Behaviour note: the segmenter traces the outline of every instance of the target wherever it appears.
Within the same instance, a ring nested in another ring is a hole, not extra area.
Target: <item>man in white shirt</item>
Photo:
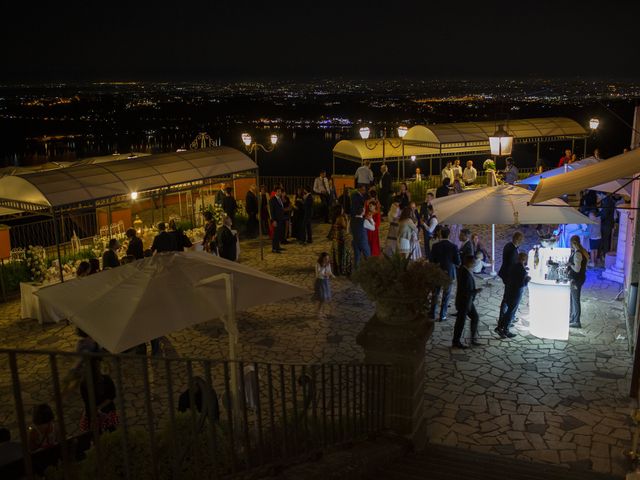
[[[324,218],[325,223],[329,223],[329,214],[330,192],[329,181],[326,176],[326,171],[320,171],[319,177],[315,177],[313,188],[313,192],[319,196],[321,201],[321,214]]]
[[[355,173],[355,177],[356,187],[363,185],[368,189],[373,182],[374,178],[373,173],[369,166],[370,161],[365,160],[363,164],[357,169]]]
[[[455,180],[452,164],[453,163],[449,161],[444,168],[441,173],[442,179],[449,178],[450,180],[450,184],[453,184],[454,178]]]
[[[462,172],[463,174],[462,168],[460,164],[460,160],[456,159],[454,162],[452,169],[453,169],[454,181],[455,179],[456,178],[462,178]]]
[[[465,185],[471,185],[476,182],[477,176],[477,170],[474,168],[472,160],[467,160],[466,167],[463,172],[462,176],[463,182],[464,180]]]

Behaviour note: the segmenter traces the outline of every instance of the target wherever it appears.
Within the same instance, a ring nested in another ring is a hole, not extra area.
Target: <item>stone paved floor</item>
[[[518,336],[511,340],[500,340],[492,333],[502,293],[501,281],[489,280],[477,303],[481,319],[481,339],[483,346],[464,351],[451,351],[450,346],[453,320],[437,324],[427,352],[427,384],[425,396],[431,441],[501,455],[528,457],[540,461],[563,464],[580,464],[598,471],[622,474],[627,468],[621,451],[629,448],[632,430],[628,418],[633,406],[627,396],[631,367],[621,302],[614,300],[619,288],[617,284],[599,279],[600,270],[589,271],[589,280],[583,291],[583,330],[572,331],[569,341],[542,340],[527,334],[527,298],[521,307]],[[363,352],[355,342],[355,337],[374,310],[362,291],[345,278],[333,281],[333,311],[324,318],[319,318],[309,296],[254,309],[239,315],[241,342],[239,357],[247,360],[277,362],[355,362],[363,360]],[[320,252],[329,249],[324,224],[314,227],[316,242],[308,246],[289,245],[285,254],[275,256],[265,244],[265,260],[260,262],[257,241],[242,243],[242,261],[299,285],[312,286],[314,262]],[[0,337],[5,348],[73,350],[75,342],[72,327],[64,325],[39,325],[33,320],[19,319],[19,300],[0,305]],[[170,335],[164,351],[183,357],[224,358],[228,339],[220,324],[211,322]],[[28,410],[33,404],[51,399],[46,380],[48,365],[44,362],[28,366],[26,361],[21,367],[34,374],[24,378],[24,402]],[[0,372],[0,425],[16,426],[7,363],[3,360]],[[497,226],[498,240],[496,249],[499,265],[501,248],[514,230]],[[477,227],[488,245],[489,228]],[[531,239],[532,229],[527,229],[527,238]],[[131,401],[136,405],[143,401],[138,398]]]

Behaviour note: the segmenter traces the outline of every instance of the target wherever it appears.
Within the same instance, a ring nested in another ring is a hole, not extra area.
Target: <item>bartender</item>
[[[575,328],[581,328],[581,307],[580,300],[582,287],[586,279],[586,269],[589,255],[582,245],[578,235],[573,235],[570,240],[571,254],[568,262],[570,282],[570,321],[569,326]]]

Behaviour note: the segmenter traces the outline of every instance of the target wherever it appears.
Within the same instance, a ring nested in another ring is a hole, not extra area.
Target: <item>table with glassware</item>
[[[568,272],[568,260],[571,253],[571,248],[558,248],[551,246],[545,247],[538,245],[529,251],[528,264],[529,275],[531,279],[528,286],[529,294],[530,323],[529,330],[531,334],[537,337],[547,339],[567,340],[569,336],[570,286]]]

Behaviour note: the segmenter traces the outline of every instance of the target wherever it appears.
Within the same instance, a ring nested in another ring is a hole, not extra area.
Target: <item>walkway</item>
[[[428,348],[426,402],[431,441],[477,451],[567,465],[577,465],[603,472],[624,473],[626,468],[622,451],[629,448],[631,430],[628,418],[633,406],[627,398],[631,361],[628,351],[621,303],[613,300],[619,288],[617,284],[599,279],[600,270],[591,272],[583,293],[584,329],[572,332],[568,342],[541,340],[522,332],[513,340],[500,340],[492,333],[503,289],[500,281],[491,281],[477,302],[482,321],[481,334],[483,346],[464,351],[453,351],[449,348],[453,319],[437,324]],[[241,346],[238,354],[242,359],[277,362],[354,362],[363,360],[363,352],[355,342],[356,335],[373,312],[373,307],[364,294],[347,279],[333,281],[334,303],[332,314],[319,319],[310,296],[254,309],[239,315]],[[312,287],[314,263],[319,253],[330,248],[326,238],[327,226],[315,226],[316,243],[308,246],[289,245],[282,255],[273,255],[265,241],[265,261],[260,262],[257,241],[243,242],[242,261],[297,284]],[[3,347],[73,350],[76,341],[72,327],[64,325],[39,326],[34,320],[19,320],[19,301],[0,305],[0,335]],[[166,354],[215,358],[224,358],[227,350],[227,337],[220,323],[211,322],[170,335],[165,346]],[[27,407],[50,398],[46,390],[47,365],[35,365],[23,399]],[[4,361],[0,373],[0,425],[15,426],[14,409],[8,369]],[[498,228],[497,254],[513,230]],[[526,298],[523,302],[521,325],[526,325]],[[488,229],[482,227],[481,233],[488,244]]]

